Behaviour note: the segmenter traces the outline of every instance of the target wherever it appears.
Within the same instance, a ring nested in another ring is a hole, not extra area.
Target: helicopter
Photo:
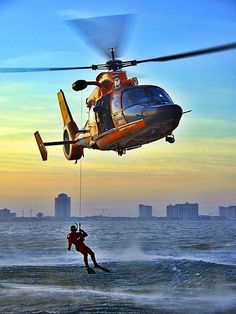
[[[110,59],[103,64],[94,64],[90,66],[66,67],[44,68],[0,68],[0,72],[28,72],[51,71],[78,70],[97,70],[102,72],[97,75],[95,81],[77,80],[72,85],[72,89],[77,92],[85,89],[89,86],[94,86],[94,90],[86,100],[86,105],[89,109],[87,121],[83,127],[79,128],[72,116],[64,94],[61,89],[57,95],[64,126],[63,133],[63,140],[55,142],[44,142],[40,134],[37,130],[34,134],[43,161],[47,160],[47,146],[62,145],[65,157],[76,162],[83,157],[85,148],[106,151],[116,151],[120,157],[129,150],[138,148],[144,145],[164,138],[166,142],[173,144],[175,140],[173,132],[178,126],[183,115],[191,111],[183,111],[182,107],[174,102],[169,95],[162,87],[154,85],[140,85],[136,77],[129,78],[123,68],[134,66],[142,63],[153,62],[163,62],[219,52],[236,48],[236,42],[228,44],[192,51],[159,57],[149,59],[122,61],[116,56],[117,46],[109,48]]]

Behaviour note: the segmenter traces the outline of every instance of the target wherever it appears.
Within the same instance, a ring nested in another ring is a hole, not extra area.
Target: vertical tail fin
[[[68,105],[64,94],[62,90],[60,90],[57,95],[58,95],[58,99],[62,117],[64,125],[63,140],[68,143],[64,143],[64,151],[65,157],[69,160],[76,160],[80,159],[83,155],[83,146],[79,145],[79,143],[72,144],[67,142],[76,140],[77,137],[79,133],[79,130],[77,125],[74,121],[72,116]]]
[[[62,90],[60,90],[57,95],[58,97],[59,104],[62,116],[63,122],[64,122],[64,126],[68,125],[72,120],[73,122],[73,118],[72,116],[69,108],[64,94]]]
[[[68,105],[64,94],[62,90],[60,90],[57,95],[58,95],[58,99],[62,117],[64,125],[64,129],[68,129],[67,130],[70,136],[69,137],[70,140],[74,140],[75,136],[78,134],[79,130],[77,125],[74,121]]]

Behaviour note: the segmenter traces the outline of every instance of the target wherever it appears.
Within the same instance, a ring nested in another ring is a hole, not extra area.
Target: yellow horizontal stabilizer
[[[34,134],[38,147],[43,161],[46,161],[47,159],[47,152],[46,148],[38,131],[34,133]]]

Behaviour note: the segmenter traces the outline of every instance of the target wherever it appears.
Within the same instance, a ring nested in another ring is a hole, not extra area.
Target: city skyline
[[[24,209],[20,211],[16,214],[14,209],[7,209],[9,208],[0,209],[0,212],[5,210],[13,212],[18,217],[36,217],[39,213],[41,217],[42,216],[46,216],[58,218],[83,217],[105,216],[110,217],[173,217],[178,216],[180,212],[186,213],[186,210],[189,211],[189,217],[198,216],[224,216],[225,211],[227,213],[226,217],[236,217],[236,205],[230,204],[232,205],[226,206],[218,205],[214,212],[210,211],[206,212],[201,211],[201,207],[198,202],[190,203],[185,201],[185,202],[174,204],[173,202],[167,203],[161,212],[165,214],[158,215],[157,211],[153,211],[153,204],[148,203],[144,204],[137,204],[135,214],[130,216],[128,215],[124,216],[114,215],[111,208],[97,208],[90,212],[83,215],[79,215],[79,210],[74,210],[71,207],[71,201],[74,201],[65,193],[62,192],[57,195],[59,196],[53,198],[54,202],[54,206],[49,213],[45,213],[39,209],[38,211]],[[106,214],[104,215],[105,210]]]
[[[80,126],[85,124],[87,117],[86,99],[90,93],[91,89],[76,93],[71,90],[71,83],[78,79],[93,80],[99,72],[83,71],[48,73],[1,74],[0,105],[1,124],[0,129],[0,159],[1,187],[0,192],[1,208],[10,207],[19,215],[24,208],[49,214],[53,211],[53,198],[63,189],[72,199],[72,215],[78,215],[81,201],[82,207],[81,215],[92,215],[97,208],[108,208],[111,216],[135,216],[137,205],[149,203],[153,205],[153,215],[165,215],[165,204],[198,201],[203,213],[217,212],[218,206],[228,206],[236,203],[235,195],[236,185],[236,113],[235,100],[236,50],[161,64],[145,64],[127,71],[130,77],[137,76],[140,84],[153,84],[163,87],[176,103],[182,106],[184,110],[192,109],[191,113],[184,115],[175,133],[176,143],[172,145],[162,140],[128,152],[122,158],[113,152],[104,152],[92,150],[85,150],[85,157],[82,161],[82,178],[80,182],[80,163],[76,164],[65,160],[61,147],[48,148],[49,159],[46,163],[41,161],[33,135],[34,131],[39,130],[45,141],[57,141],[62,139],[62,123],[56,95],[60,88],[64,90],[73,115]],[[236,4],[232,1],[188,1],[180,0],[177,8],[171,0],[163,1],[125,1],[125,7],[103,0],[91,3],[84,0],[79,2],[59,0],[57,2],[43,0],[39,2],[26,0],[22,2],[12,1],[1,6],[1,20],[0,35],[1,41],[0,66],[28,67],[88,65],[106,61],[92,47],[88,47],[65,23],[66,19],[129,13],[137,14],[132,36],[127,44],[127,49],[122,59],[126,60],[150,58],[218,45],[235,41],[236,25]],[[82,198],[80,201],[80,183],[82,181],[81,191]]]

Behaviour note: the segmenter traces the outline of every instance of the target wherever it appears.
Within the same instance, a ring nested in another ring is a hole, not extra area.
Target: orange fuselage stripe
[[[112,132],[103,136],[95,141],[97,145],[101,150],[110,148],[109,147],[109,146],[113,146],[122,139],[122,141],[125,140],[129,141],[129,135],[131,139],[136,132],[137,136],[141,130],[142,131],[145,127],[146,126],[143,120],[140,120],[133,123],[127,124],[117,128]]]

